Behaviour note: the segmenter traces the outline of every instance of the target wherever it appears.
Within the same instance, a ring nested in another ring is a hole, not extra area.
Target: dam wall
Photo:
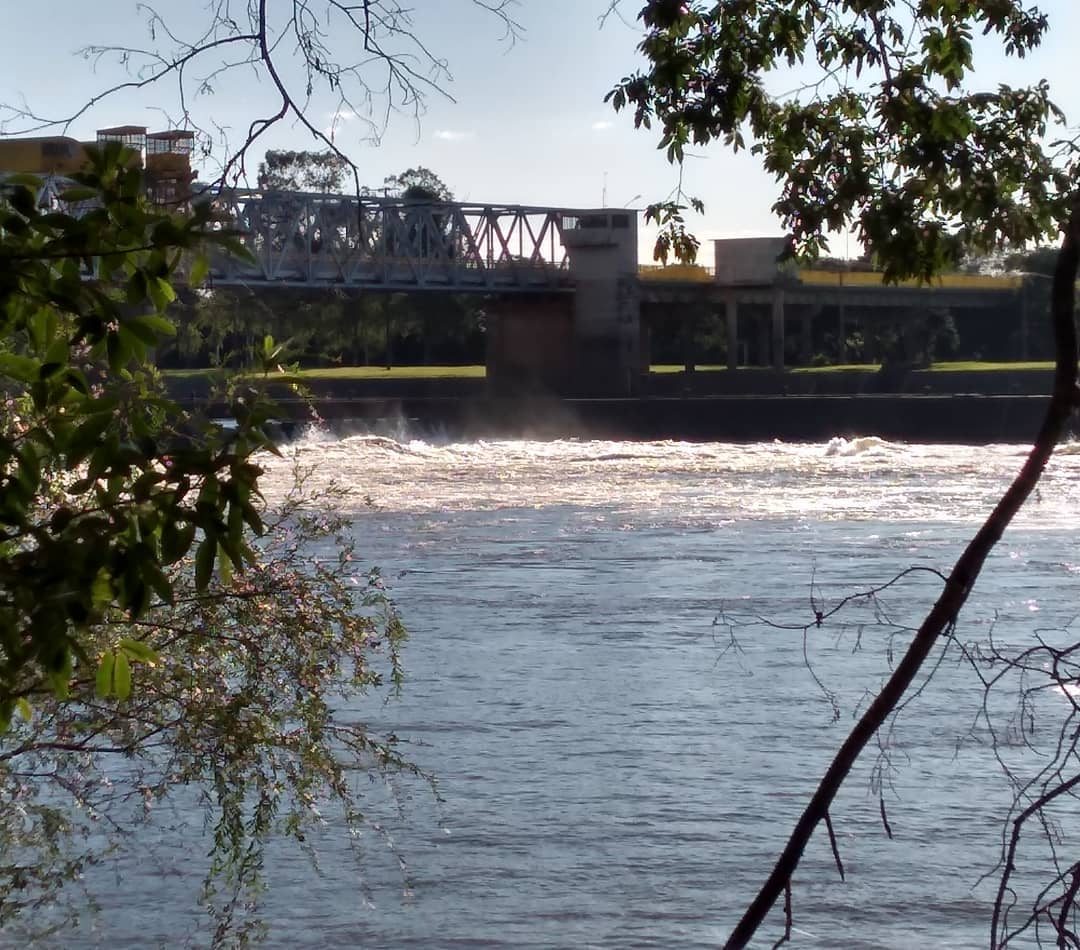
[[[1034,372],[1000,375],[995,383],[984,373],[963,374],[970,378],[953,380],[988,392],[935,392],[929,385],[909,384],[917,391],[877,392],[878,374],[846,374],[829,379],[835,391],[818,392],[801,389],[808,375],[757,373],[716,374],[712,382],[742,377],[739,392],[709,391],[704,374],[674,374],[649,377],[655,388],[650,394],[631,398],[559,398],[542,394],[506,396],[490,394],[483,379],[373,380],[311,380],[311,403],[287,391],[276,393],[283,423],[289,428],[310,424],[314,413],[329,427],[341,432],[375,431],[387,434],[454,439],[499,438],[587,438],[710,441],[820,441],[838,437],[874,436],[903,442],[981,444],[996,442],[1022,443],[1032,441],[1048,402],[1048,374]],[[211,402],[208,386],[202,380],[176,380],[171,386],[174,397],[187,404]],[[956,377],[962,374],[937,373],[926,378]]]

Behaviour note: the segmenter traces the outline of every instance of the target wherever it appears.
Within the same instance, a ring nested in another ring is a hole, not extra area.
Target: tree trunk
[[[845,740],[796,825],[773,870],[725,945],[730,950],[745,947],[789,882],[818,823],[825,818],[836,795],[864,747],[895,710],[943,632],[954,624],[987,558],[1018,510],[1035,488],[1077,404],[1077,343],[1074,317],[1075,285],[1078,267],[1078,230],[1080,219],[1075,211],[1067,225],[1053,280],[1051,307],[1056,353],[1056,371],[1051,401],[1032,449],[1019,473],[956,563],[945,584],[943,592],[920,627],[896,669]]]

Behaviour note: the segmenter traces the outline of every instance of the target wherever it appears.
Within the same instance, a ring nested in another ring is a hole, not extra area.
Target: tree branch
[[[67,115],[51,117],[40,114],[28,106],[0,103],[0,131],[17,136],[55,128],[66,131],[100,102],[121,92],[141,90],[163,80],[175,81],[182,127],[200,131],[204,146],[212,139],[191,118],[195,98],[210,93],[221,74],[246,65],[269,80],[282,104],[268,116],[252,122],[240,147],[222,153],[220,183],[244,174],[244,152],[270,128],[290,115],[313,137],[349,163],[359,188],[358,170],[334,141],[337,125],[346,118],[363,120],[377,140],[395,110],[406,109],[418,120],[427,96],[434,94],[451,98],[447,86],[453,80],[447,64],[413,29],[410,9],[400,0],[249,0],[238,23],[226,1],[210,3],[205,26],[187,40],[170,28],[164,16],[148,3],[137,3],[137,10],[145,16],[152,42],[145,45],[89,45],[80,52],[95,63],[114,58],[132,77],[108,86]],[[511,14],[515,0],[459,0],[485,12],[503,24],[503,41],[513,44],[524,31]],[[335,96],[338,103],[328,132],[310,118],[307,111],[318,88]],[[223,61],[215,61],[214,53],[229,49],[239,51]],[[289,82],[291,67],[299,67],[302,80]],[[281,48],[282,43],[291,40],[290,49]]]
[[[921,625],[894,672],[843,743],[795,827],[774,868],[725,945],[732,950],[746,946],[793,875],[816,827],[827,815],[829,807],[864,747],[897,707],[944,631],[956,620],[986,560],[1017,512],[1034,490],[1076,405],[1077,348],[1074,318],[1075,285],[1080,257],[1080,216],[1075,209],[1064,229],[1063,241],[1054,276],[1051,302],[1056,354],[1056,363],[1053,394],[1033,447],[1018,475],[957,561],[941,595]]]

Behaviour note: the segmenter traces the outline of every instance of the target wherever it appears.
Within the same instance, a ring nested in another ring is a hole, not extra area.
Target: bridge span
[[[596,220],[597,212],[538,207],[285,192],[221,190],[211,196],[222,223],[238,231],[251,259],[219,257],[212,271],[217,284],[271,283],[310,286],[317,283],[338,287],[394,291],[423,290],[490,293],[572,291],[571,261],[564,234]]]
[[[494,388],[536,387],[558,392],[622,395],[635,391],[643,363],[638,282],[637,211],[617,209],[571,209],[354,196],[223,190],[201,196],[214,203],[220,225],[235,230],[248,252],[248,259],[222,254],[212,259],[211,276],[215,285],[319,286],[377,292],[479,293],[488,295],[488,374]]]
[[[669,320],[681,324],[688,370],[693,366],[692,337],[703,315],[717,316],[725,322],[727,363],[732,370],[750,361],[782,370],[787,356],[806,363],[812,355],[815,327],[825,323],[844,341],[855,310],[861,320],[942,308],[968,313],[1004,307],[1017,314],[1018,357],[1027,358],[1029,312],[1036,313],[1039,301],[1030,284],[1018,278],[945,277],[934,286],[883,286],[879,274],[802,271],[782,262],[785,238],[715,240],[713,267],[638,267],[638,212],[630,209],[578,209],[419,200],[403,198],[222,189],[195,194],[192,200],[213,202],[219,226],[235,231],[248,253],[246,257],[214,255],[210,273],[214,285],[340,288],[376,292],[480,293],[488,296],[488,377],[494,389],[540,389],[564,395],[621,396],[636,394],[649,367],[650,328]],[[59,202],[59,193],[46,182],[41,200]]]

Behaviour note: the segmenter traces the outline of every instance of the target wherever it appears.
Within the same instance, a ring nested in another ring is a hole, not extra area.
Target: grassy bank
[[[330,367],[302,370],[300,376],[312,380],[337,380],[350,381],[400,379],[465,379],[486,378],[486,368],[481,365],[463,366],[397,366],[390,368],[374,366],[348,366]],[[168,379],[196,379],[212,376],[218,371],[207,368],[163,370],[163,375]]]
[[[1050,362],[1029,361],[1003,362],[959,361],[935,363],[925,369],[915,372],[970,372],[1035,371],[1052,370],[1054,364]],[[785,371],[796,374],[833,374],[878,372],[881,368],[880,364],[865,363],[806,367],[790,367]],[[650,367],[652,373],[662,374],[679,373],[684,371],[684,366],[680,364],[663,364]],[[695,366],[696,372],[717,372],[728,371],[725,365],[700,364]],[[773,372],[770,367],[740,367],[739,372]]]
[[[485,379],[486,367],[479,365],[463,366],[397,366],[390,368],[375,366],[343,366],[303,370],[301,375],[312,380],[362,381],[366,380]],[[1051,362],[987,362],[965,361],[936,363],[927,369],[918,371],[938,373],[961,372],[1041,371],[1053,369]],[[877,364],[843,364],[832,366],[810,367],[793,367],[786,371],[796,374],[836,374],[877,372],[881,367]],[[210,369],[164,370],[165,377],[173,379],[195,379],[213,375],[215,371]],[[655,364],[650,367],[650,373],[660,375],[682,373],[685,367],[680,364]],[[727,366],[702,363],[694,368],[697,372],[706,373],[727,372]],[[739,372],[753,372],[772,373],[771,367],[740,367]]]

